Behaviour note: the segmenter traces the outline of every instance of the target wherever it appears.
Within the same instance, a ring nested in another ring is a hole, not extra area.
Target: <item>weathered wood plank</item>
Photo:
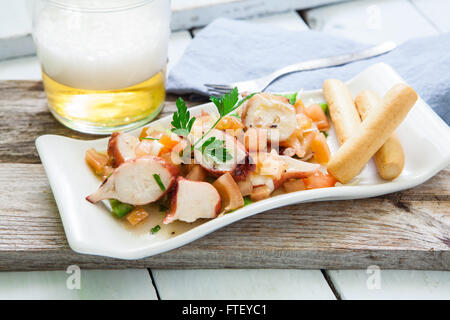
[[[402,270],[404,271],[378,269],[374,266],[368,270],[333,270],[327,271],[334,286],[342,299],[351,300],[372,300],[376,299],[389,300],[405,299],[418,300],[450,300],[450,272],[434,271]]]
[[[277,209],[248,218],[218,231],[187,246],[143,260],[127,261],[77,254],[69,249],[49,185],[41,164],[0,164],[0,265],[0,270],[40,270],[64,268],[71,264],[76,264],[83,268],[114,268],[137,267],[176,268],[320,268],[333,269],[364,268],[375,263],[382,268],[450,270],[450,168],[446,169],[423,185],[407,191],[370,199],[361,200],[311,203],[290,206]]]
[[[123,261],[74,253],[68,246],[47,178],[35,150],[34,141],[40,134],[51,133],[87,139],[98,137],[77,133],[63,127],[48,112],[41,83],[34,81],[0,81],[0,159],[0,270],[30,270],[63,269],[72,263],[84,268],[115,268],[138,267],[179,268],[221,268],[225,267],[244,268],[362,268],[375,263],[383,268],[450,269],[450,173],[447,168],[428,182],[411,190],[376,198],[363,200],[313,203],[284,207],[246,219],[186,246],[151,258],[135,261]],[[174,97],[168,97],[167,106],[161,116],[169,114],[175,110]]]
[[[162,300],[182,299],[205,300],[217,299],[234,300],[238,299],[253,300],[269,299],[273,300],[284,299],[315,299],[332,300],[336,299],[320,270],[282,270],[278,269],[254,270],[233,270],[229,269],[217,270],[167,270],[153,269],[152,273],[160,296]]]
[[[389,40],[394,41],[399,44],[413,38],[434,35],[438,33],[434,26],[422,16],[410,2],[406,0],[367,0],[365,1],[349,1],[333,5],[316,8],[305,11],[305,17],[306,21],[313,30],[320,31],[334,35],[346,37],[355,41],[374,44]],[[399,17],[401,17],[401,23],[399,23]]]
[[[41,135],[46,134],[55,134],[82,139],[97,139],[100,137],[76,132],[65,127],[58,123],[48,110],[47,103],[43,89],[42,82],[38,81],[14,81],[0,81],[0,162],[27,163],[40,163],[39,158],[34,143],[35,139]],[[176,97],[169,95],[166,100],[166,106],[159,116],[160,118],[173,113],[176,109],[175,104]],[[188,102],[188,106],[198,104],[201,102],[193,103]]]
[[[276,1],[268,0],[210,0],[206,1],[192,0],[176,0],[172,2],[172,20],[171,24],[172,30],[180,30],[203,26],[220,17],[229,18],[246,18],[284,12],[291,10],[295,10],[314,7],[326,4],[339,2],[344,0],[280,0]]]
[[[75,275],[72,270],[70,274],[65,271],[10,272],[0,272],[0,299],[5,300],[18,299],[33,300],[46,299],[65,300],[91,300],[95,299],[99,300],[106,299],[123,300],[127,299],[144,300],[158,300],[157,295],[149,274],[147,270],[143,269],[127,270],[80,270],[80,277],[79,288],[75,287],[77,283],[71,281]],[[69,280],[69,287],[66,285]]]

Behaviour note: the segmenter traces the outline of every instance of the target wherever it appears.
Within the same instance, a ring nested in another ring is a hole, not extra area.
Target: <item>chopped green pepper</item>
[[[321,103],[320,105],[323,111],[326,115],[329,115],[329,111],[328,104],[326,103]]]
[[[125,216],[134,209],[134,206],[120,202],[119,200],[114,199],[110,199],[109,201],[111,205],[112,211],[118,218],[122,218]]]
[[[293,105],[296,103],[297,97],[297,92],[290,94],[283,94],[278,96],[282,96],[289,99],[289,103]]]
[[[153,234],[157,233],[161,228],[160,225],[158,225],[154,226],[153,228],[151,228],[150,232]]]
[[[253,201],[250,197],[251,196],[245,196],[244,199],[244,206],[246,206],[254,202]]]

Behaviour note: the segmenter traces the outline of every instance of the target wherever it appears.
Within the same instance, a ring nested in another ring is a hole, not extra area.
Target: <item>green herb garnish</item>
[[[325,114],[328,115],[329,115],[329,111],[328,104],[326,103],[321,103],[320,106]]]
[[[150,229],[151,234],[154,234],[158,232],[158,230],[159,232],[161,228],[160,225],[157,225]]]
[[[278,96],[282,96],[289,99],[289,103],[292,105],[294,105],[296,103],[297,97],[297,92],[290,94],[283,94]]]
[[[328,136],[328,133],[325,131],[321,131],[327,139]]]
[[[217,97],[211,96],[210,99],[215,105],[218,111],[220,116],[212,126],[204,133],[202,137],[193,144],[192,149],[206,136],[213,130],[222,119],[224,117],[234,111],[246,101],[258,93],[251,94],[242,99],[238,103],[238,90],[236,86],[235,88],[228,93],[223,96]]]
[[[153,176],[155,180],[159,186],[162,191],[165,191],[166,189],[163,183],[162,182],[161,178],[159,174],[153,174]]]
[[[253,201],[250,197],[251,196],[245,196],[244,199],[244,206],[246,206],[254,202]]]
[[[223,140],[219,140],[214,137],[211,137],[206,140],[198,150],[200,150],[204,156],[205,156],[213,160],[214,162],[219,163],[224,163],[227,161],[232,159],[231,155],[225,147],[224,145],[224,141]]]
[[[187,137],[191,130],[193,124],[196,118],[194,117],[190,118],[190,113],[187,109],[187,106],[182,98],[178,98],[176,102],[177,111],[173,115],[171,123],[173,127],[171,131],[179,135]]]
[[[236,112],[237,113],[233,113],[228,116],[230,116],[240,119],[241,119],[240,115]]]
[[[256,93],[251,94],[242,99],[238,102],[239,98],[238,88],[236,87],[228,93],[219,97],[211,96],[210,99],[215,105],[219,113],[219,117],[216,121],[191,147],[191,151],[215,128],[222,118],[234,111],[246,101],[256,94]],[[187,137],[189,134],[196,118],[194,117],[191,118],[184,101],[179,97],[176,102],[177,108],[177,112],[174,113],[171,124],[173,125],[172,132]],[[227,152],[223,145],[223,141],[221,145],[217,142],[213,143],[216,139],[210,140],[210,138],[203,142],[201,149],[202,153],[208,155],[215,161],[224,162],[227,160],[231,159],[231,154]],[[209,151],[213,145],[217,151],[211,152]],[[211,144],[213,144],[211,147],[207,148]]]
[[[235,109],[234,107],[236,104],[238,100],[238,91],[236,87],[234,89],[222,96],[217,97],[213,96],[210,97],[210,101],[212,101],[215,105],[221,117],[225,116],[226,114],[230,113]]]
[[[157,141],[160,139],[156,138],[147,137],[143,137],[139,139],[142,140],[157,140]]]
[[[118,218],[122,218],[132,211],[134,208],[134,206],[120,202],[120,201],[115,199],[111,199],[109,200],[112,210],[112,211]]]

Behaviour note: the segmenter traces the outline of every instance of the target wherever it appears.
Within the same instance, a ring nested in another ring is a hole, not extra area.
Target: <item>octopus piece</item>
[[[213,137],[217,140],[224,141],[224,146],[229,154],[232,156],[226,162],[216,162],[206,156],[197,147],[194,152],[195,161],[214,176],[218,177],[226,173],[230,173],[236,181],[245,180],[249,173],[255,170],[255,165],[244,145],[241,143],[234,137],[221,130],[214,129],[198,144],[201,145],[209,138]]]
[[[267,140],[273,142],[281,142],[287,140],[293,133],[297,125],[295,108],[287,102],[285,102],[278,96],[267,94],[256,94],[243,105],[241,118],[247,129],[254,128],[258,128],[267,130]]]
[[[85,198],[92,203],[107,199],[116,199],[124,203],[135,205],[144,205],[155,201],[159,199],[168,192],[175,182],[175,178],[179,171],[177,167],[158,157],[152,156],[145,156],[129,160],[123,163],[117,168],[113,172],[102,184],[96,192]]]
[[[126,161],[132,159],[136,157],[135,149],[139,142],[139,138],[136,137],[130,134],[119,132],[114,132],[109,140],[108,145],[108,154],[112,162],[114,168],[116,168]]]
[[[192,181],[182,177],[178,177],[175,188],[172,194],[171,205],[171,209],[163,221],[164,224],[168,224],[176,220],[179,220],[187,222],[193,222],[200,218],[215,218],[219,213],[221,206],[221,198],[215,187],[210,183],[198,181]]]

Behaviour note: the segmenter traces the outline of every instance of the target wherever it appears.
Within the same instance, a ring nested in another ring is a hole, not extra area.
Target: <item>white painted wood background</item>
[[[41,272],[0,272],[0,299],[157,299],[159,294],[160,299],[337,299],[450,299],[450,272],[380,270],[378,284],[374,287],[372,282],[374,275],[364,270],[340,270],[336,271],[304,270],[129,270],[112,271],[96,270],[81,270],[81,289],[67,290],[66,283],[69,274],[63,271]],[[387,39],[403,42],[412,37],[426,36],[450,31],[450,0],[368,0],[336,4],[301,12],[311,28],[369,43],[374,43]],[[41,79],[38,60],[36,56],[0,61],[0,79]],[[254,23],[272,24],[295,30],[306,30],[308,26],[295,10],[264,17],[253,17],[267,10],[247,14]],[[169,49],[169,70],[176,63],[191,40],[191,33],[187,31],[178,31],[171,34]],[[279,11],[305,6],[307,0],[285,1],[285,7],[280,6]],[[172,5],[181,7],[183,1],[185,5],[196,2],[203,6],[207,0],[174,0]],[[6,3],[0,3],[0,39],[7,20],[1,20],[2,7]],[[8,21],[8,28],[18,30],[23,26],[12,25]],[[196,21],[188,27],[201,26],[200,22]],[[310,1],[316,4],[325,1]],[[227,2],[224,0],[215,0],[214,2]],[[194,28],[193,35],[199,29]],[[0,40],[0,58],[2,53]],[[237,17],[246,16],[241,13]],[[252,1],[243,0],[248,4]],[[259,1],[265,4],[269,1]],[[184,23],[181,19],[180,26]]]

